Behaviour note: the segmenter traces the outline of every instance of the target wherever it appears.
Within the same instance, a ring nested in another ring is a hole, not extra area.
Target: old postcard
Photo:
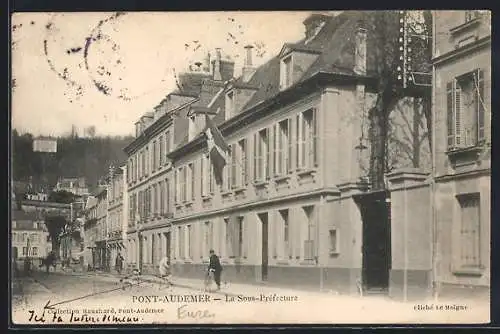
[[[10,242],[11,324],[35,327],[152,324],[239,324],[488,323],[490,319],[491,35],[490,11],[421,11],[389,11],[17,13],[12,15],[12,174]]]

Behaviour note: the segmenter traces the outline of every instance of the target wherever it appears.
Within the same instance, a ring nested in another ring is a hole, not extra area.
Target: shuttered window
[[[479,69],[460,76],[447,83],[446,87],[447,139],[447,145],[449,150],[474,146],[482,143],[485,139],[485,115],[486,111],[484,98],[484,70]]]

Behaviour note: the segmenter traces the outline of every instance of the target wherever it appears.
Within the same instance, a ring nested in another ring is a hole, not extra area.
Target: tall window
[[[158,186],[160,190],[159,203],[160,201],[160,213],[161,215],[165,214],[165,182],[167,181],[163,180],[165,181],[161,181]]]
[[[480,249],[480,197],[478,193],[466,194],[458,196],[457,198],[459,202],[461,210],[459,247],[460,251],[460,267],[464,269],[471,268],[479,268],[481,264]]]
[[[329,232],[329,238],[330,250],[329,248],[330,254],[335,254],[339,252],[338,241],[338,236],[337,229],[330,229]]]
[[[226,257],[231,257],[233,256],[232,252],[233,254],[231,239],[231,235],[230,222],[229,218],[224,218],[225,239],[225,245]]]
[[[153,162],[152,167],[152,171],[155,171],[157,167],[156,162],[157,162],[156,157],[157,159],[157,150],[156,152],[157,146],[157,142],[155,141],[153,141],[152,146],[152,160]]]
[[[255,148],[254,173],[254,179],[257,181],[263,181],[268,178],[269,174],[269,146],[268,129],[263,129],[256,134],[254,142]]]
[[[448,139],[447,143],[449,149],[461,148],[474,146],[484,141],[485,137],[485,116],[484,71],[480,69],[470,72],[456,78],[452,81],[447,83],[447,129]]]
[[[289,172],[290,168],[289,153],[290,153],[289,146],[290,142],[289,138],[290,126],[290,120],[286,119],[278,123],[276,127],[275,152],[274,175],[284,175]]]
[[[38,249],[37,247],[33,247],[32,250],[32,256],[38,256]]]
[[[280,213],[283,224],[283,242],[284,240],[283,247],[283,252],[286,256],[291,257],[292,255],[292,249],[290,241],[290,234],[289,217],[289,213],[288,209],[284,209],[286,210],[280,210],[279,213]]]
[[[317,113],[316,109],[310,109],[297,115],[297,168],[314,168],[317,164]]]
[[[164,165],[164,164],[165,156],[164,158],[165,152],[165,147],[164,138],[165,137],[161,136],[159,138],[159,165],[160,167]]]
[[[313,260],[316,254],[315,244],[316,234],[315,213],[314,206],[307,206],[303,208],[307,221],[307,234],[304,246],[305,256],[305,260]]]
[[[204,223],[204,244],[203,251],[206,252],[202,255],[209,254],[209,249],[213,249],[213,223],[209,221],[208,221]]]
[[[150,157],[149,148],[150,147],[146,146],[145,153],[145,166],[144,168],[145,172],[145,176],[147,176],[149,175],[150,167],[150,163],[149,161]]]
[[[230,170],[231,179],[230,183],[232,188],[239,186],[239,164],[239,152],[237,144],[231,144],[231,172]]]
[[[156,185],[152,185],[151,188],[152,197],[150,202],[151,210],[151,211],[154,215],[156,212]]]
[[[235,153],[233,150],[233,146],[235,145],[231,145],[231,149],[228,153],[228,158],[230,163],[225,165],[223,169],[223,182],[222,186],[224,191],[230,190],[232,186],[232,177],[231,175],[233,170],[233,166],[235,162],[234,157]]]
[[[177,237],[178,235],[177,242],[177,253],[179,257],[179,258],[183,259],[184,257],[184,247],[185,247],[182,228],[181,226],[178,226],[177,231]]]
[[[237,219],[236,224],[237,222],[238,240],[238,257],[240,257],[244,256],[243,250],[244,240],[244,217],[242,216],[238,216]]]
[[[170,205],[170,179],[166,179],[165,182],[165,197],[164,195],[165,203],[165,208],[167,213],[169,213],[172,211]]]
[[[238,150],[237,148],[238,156],[237,173],[236,182],[238,186],[241,186],[248,183],[248,173],[247,150],[247,144],[246,139],[241,139],[238,143]]]
[[[192,225],[187,225],[187,243],[188,254],[188,258],[191,259],[193,258],[193,230]]]
[[[188,200],[193,201],[195,198],[194,187],[195,189],[195,180],[194,167],[194,163],[189,163],[188,165],[188,169],[187,180],[189,181],[186,181],[188,186]]]
[[[201,168],[201,195],[203,196],[207,196],[209,191],[210,186],[209,181],[210,183],[210,163],[208,158],[207,155],[203,154],[201,158],[200,164]]]

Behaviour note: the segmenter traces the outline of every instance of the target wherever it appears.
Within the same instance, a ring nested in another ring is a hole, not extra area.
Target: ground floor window
[[[460,208],[459,230],[456,251],[460,254],[455,258],[459,259],[458,267],[462,269],[475,268],[481,267],[480,246],[480,197],[479,193],[471,193],[469,194],[462,194],[457,196]]]

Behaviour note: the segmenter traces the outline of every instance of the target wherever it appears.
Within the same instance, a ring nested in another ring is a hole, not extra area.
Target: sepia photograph
[[[18,12],[11,14],[11,106],[9,256],[10,326],[36,328],[150,325],[213,324],[489,324],[490,320],[491,68],[491,12],[487,10],[334,10],[328,11],[70,12]]]

